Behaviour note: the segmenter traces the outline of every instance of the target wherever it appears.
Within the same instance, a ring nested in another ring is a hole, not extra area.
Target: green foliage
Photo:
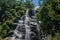
[[[43,4],[42,3],[39,9],[40,9],[40,11],[39,14],[37,15],[37,20],[39,20],[42,21],[41,26],[43,30],[46,31],[48,34],[51,34],[53,36],[55,33],[57,33],[57,32],[60,33],[60,0],[44,0]],[[40,15],[40,16],[39,16]]]
[[[57,34],[53,37],[50,35],[48,36],[48,40],[60,40],[60,34],[59,33],[55,33]]]
[[[31,9],[35,7],[34,6],[32,2],[29,1],[31,0],[26,0],[26,4],[25,2],[27,8]]]
[[[0,40],[4,40],[1,38],[0,36]]]
[[[25,14],[26,10],[27,6],[26,8],[27,5],[30,6],[30,7],[32,10],[31,6],[32,8],[33,6],[31,2],[27,2],[27,3],[23,1],[25,0],[18,0],[20,1],[14,0],[0,0],[0,40],[3,40],[1,39],[5,37],[3,36],[6,36],[9,31],[13,30],[15,28],[15,26],[13,24],[16,19],[19,18]],[[13,28],[13,29],[12,29],[12,28]]]

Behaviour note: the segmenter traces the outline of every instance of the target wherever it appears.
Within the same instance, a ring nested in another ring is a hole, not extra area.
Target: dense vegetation
[[[0,40],[2,40],[2,38],[4,38],[8,34],[8,32],[16,28],[13,24],[16,19],[20,18],[22,16],[24,15],[27,7],[28,6],[28,8],[30,8],[30,9],[33,8],[33,4],[29,0],[26,0],[26,2],[24,2],[24,0],[19,0],[17,1],[17,0],[0,0]],[[29,5],[29,6],[28,5]]]
[[[43,3],[42,5],[41,3],[39,10],[38,8],[38,13],[35,15],[37,15],[37,19],[38,21],[42,21],[41,24],[40,24],[43,30],[44,31],[45,31],[49,34],[53,36],[56,36],[56,32],[59,36],[60,34],[60,0],[44,0]],[[60,40],[59,38],[56,39],[56,37],[54,40]],[[51,38],[51,40],[52,40],[52,39]]]
[[[35,7],[34,6],[32,2],[32,0],[31,1],[30,3],[30,0],[25,0],[25,3],[24,0],[0,0],[0,40],[2,40],[8,33],[10,31],[16,28],[13,24],[15,20],[16,20],[25,14],[27,8],[31,9]],[[37,2],[39,2],[39,6],[40,6],[38,10],[37,9],[36,19],[39,21],[41,21],[40,26],[41,24],[40,28],[41,26],[42,30],[46,32],[50,35],[55,36],[55,39],[54,40],[60,40],[59,38],[60,36],[59,37],[60,33],[60,0],[43,0],[43,2],[44,3],[40,4],[40,0]],[[57,35],[57,36],[56,37],[56,35]],[[57,38],[58,39],[56,39],[56,38]]]

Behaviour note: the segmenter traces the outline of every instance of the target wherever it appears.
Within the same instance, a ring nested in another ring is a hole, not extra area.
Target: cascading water
[[[28,17],[28,8],[25,15],[25,20],[24,21],[23,20],[19,20],[19,23],[14,23],[14,24],[17,24],[17,28],[15,29],[15,31],[14,31],[14,36],[12,37],[12,40],[30,40],[30,27],[29,28],[28,21],[29,21],[29,17]],[[21,28],[24,28],[24,29]],[[22,19],[23,17],[21,19]],[[25,30],[24,30],[25,29]],[[23,31],[22,30],[23,30]]]
[[[25,16],[25,23],[26,33],[25,40],[30,40],[30,28],[28,24],[30,23],[28,23],[29,21],[28,12],[28,8]]]
[[[18,23],[13,23],[17,25],[16,29],[14,30],[14,34],[12,38],[12,40],[41,40],[41,35],[39,34],[41,34],[38,23],[37,23],[35,18],[34,17],[30,18],[28,14],[29,10],[27,9],[26,13],[22,18],[21,16],[21,21],[20,19]]]

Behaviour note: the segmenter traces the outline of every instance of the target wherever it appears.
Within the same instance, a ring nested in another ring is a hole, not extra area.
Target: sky
[[[39,5],[38,0],[33,0],[33,2],[35,6],[35,7]]]
[[[38,7],[39,5],[38,0],[33,0],[33,2],[36,8],[37,5]],[[43,2],[44,1],[39,2],[42,4]]]

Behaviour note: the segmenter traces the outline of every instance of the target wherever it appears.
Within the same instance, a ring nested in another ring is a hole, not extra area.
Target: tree
[[[42,21],[41,25],[42,29],[48,33],[49,33],[51,34],[54,30],[54,33],[59,33],[60,31],[60,13],[59,15],[60,11],[60,3],[59,5],[60,1],[58,0],[44,0],[43,4],[41,4],[39,9],[40,9],[39,15],[41,15],[36,18],[40,17],[41,22]],[[49,32],[49,31],[50,31],[51,32]]]
[[[14,30],[16,28],[13,24],[15,20],[16,21],[19,17],[20,19],[22,15],[23,16],[25,14],[26,10],[26,5],[28,5],[28,3],[29,3],[30,8],[33,6],[31,2],[30,2],[25,3],[27,2],[24,2],[24,0],[18,0],[20,1],[14,0],[0,0],[0,39],[2,40],[2,38],[3,38],[7,35],[9,31]]]

